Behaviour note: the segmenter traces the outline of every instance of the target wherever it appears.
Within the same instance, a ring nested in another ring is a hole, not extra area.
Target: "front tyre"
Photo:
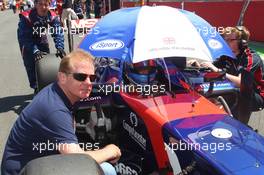
[[[43,157],[30,161],[22,170],[19,175],[77,175],[75,174],[82,175],[104,175],[104,174],[101,168],[96,161],[89,156],[88,155],[80,154],[67,154],[63,155],[61,154],[57,154],[59,155],[55,155]]]

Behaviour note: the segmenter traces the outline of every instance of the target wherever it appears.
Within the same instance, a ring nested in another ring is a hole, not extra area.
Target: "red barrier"
[[[244,3],[244,1],[227,1],[223,2],[184,2],[184,10],[192,11],[206,20],[212,25],[218,27],[236,26]],[[264,26],[261,21],[261,16],[264,16],[264,0],[254,0],[256,1],[251,1],[245,14],[244,19],[244,25],[250,30],[251,34],[250,40],[254,41],[259,41],[264,42]],[[181,2],[152,2],[148,5],[165,5],[178,8],[181,8]],[[131,2],[124,2],[124,7],[133,7],[135,3]]]
[[[247,11],[245,15],[244,21],[244,25],[248,27],[251,33],[251,40],[260,41],[264,42],[264,27],[263,20],[260,19],[264,16],[264,1],[253,1],[249,6]]]

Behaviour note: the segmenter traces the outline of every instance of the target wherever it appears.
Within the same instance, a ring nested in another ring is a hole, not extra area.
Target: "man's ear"
[[[57,78],[59,83],[64,84],[66,83],[67,79],[67,75],[66,74],[62,72],[58,72]]]

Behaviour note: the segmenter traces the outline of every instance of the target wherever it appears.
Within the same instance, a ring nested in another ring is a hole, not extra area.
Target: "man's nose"
[[[89,76],[88,76],[85,81],[85,83],[89,84],[93,84],[92,83]]]

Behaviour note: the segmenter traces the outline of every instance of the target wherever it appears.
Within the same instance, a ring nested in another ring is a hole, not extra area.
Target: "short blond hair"
[[[89,53],[81,49],[76,49],[67,55],[63,57],[63,58],[60,63],[59,70],[59,72],[69,73],[70,72],[73,70],[74,62],[80,62],[85,61],[93,67],[94,67],[94,57]]]

